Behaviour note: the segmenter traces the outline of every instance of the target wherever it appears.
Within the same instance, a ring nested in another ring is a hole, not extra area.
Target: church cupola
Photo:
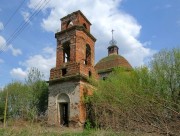
[[[119,49],[117,45],[117,42],[114,40],[113,35],[114,30],[112,30],[112,39],[109,43],[109,47],[107,48],[108,50],[108,56],[107,56],[103,58],[98,62],[97,63],[95,66],[95,70],[96,70],[100,78],[101,79],[105,80],[108,76],[114,69],[115,68],[123,68],[128,70],[132,69],[132,67],[126,59],[122,56],[118,54],[118,51]]]
[[[108,50],[108,56],[111,55],[118,55],[118,49],[119,49],[117,45],[116,46],[117,42],[114,40],[113,35],[114,30],[112,30],[112,40],[108,43],[111,45],[107,48]]]

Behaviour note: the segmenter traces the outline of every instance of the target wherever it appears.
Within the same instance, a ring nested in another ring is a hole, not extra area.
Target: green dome
[[[95,70],[99,73],[108,71],[112,69],[113,68],[117,67],[121,67],[129,69],[133,68],[132,67],[129,63],[125,58],[121,56],[116,54],[111,54],[113,55],[110,55],[100,60],[95,66]]]

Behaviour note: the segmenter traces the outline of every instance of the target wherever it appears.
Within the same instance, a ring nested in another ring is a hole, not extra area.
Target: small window
[[[66,68],[65,68],[63,69],[62,70],[62,76],[66,76],[65,75],[67,72]]]
[[[85,23],[83,23],[84,28],[87,29],[87,27]]]
[[[85,58],[84,63],[86,66],[87,64],[87,62]]]
[[[85,59],[84,64],[87,65],[87,60],[86,61]]]
[[[90,70],[89,73],[89,79],[92,75],[91,71]]]
[[[86,51],[85,62],[84,61],[85,65],[91,65],[91,49],[89,45],[87,43],[86,47]]]

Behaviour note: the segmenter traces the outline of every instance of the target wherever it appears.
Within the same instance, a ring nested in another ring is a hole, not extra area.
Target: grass
[[[41,124],[35,123],[30,123],[22,121],[19,121],[15,122],[8,122],[8,124],[6,128],[5,127],[4,129],[2,124],[0,124],[0,136],[158,136],[153,134],[148,134],[133,132],[114,132],[110,130],[103,130],[87,129],[89,130],[84,129],[84,130],[82,129],[62,127],[54,127],[42,126]]]
[[[116,133],[100,130],[87,130],[81,131],[77,130],[58,128],[60,129],[54,128],[49,128],[33,126],[25,126],[27,127],[19,128],[10,127],[4,128],[0,128],[0,136],[114,136],[118,135]],[[119,134],[120,136],[122,135],[120,134]],[[124,136],[123,133],[122,136]]]
[[[77,130],[70,128],[69,129],[65,128],[49,127],[43,127],[35,125],[33,126],[15,127],[0,128],[0,136],[159,136],[155,134],[132,133],[131,131],[130,133],[126,132],[120,132],[118,133],[110,131],[100,130]]]

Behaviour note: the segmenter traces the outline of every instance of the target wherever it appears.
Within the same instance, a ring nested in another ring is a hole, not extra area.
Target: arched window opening
[[[66,28],[69,28],[73,26],[74,25],[72,21],[69,21],[67,24]]]
[[[83,23],[83,25],[87,30],[87,27],[85,23]]]
[[[87,43],[86,47],[86,51],[85,62],[86,65],[90,65],[91,63],[91,49],[89,45]]]
[[[68,42],[64,44],[63,47],[63,62],[65,63],[70,61],[70,47],[69,42]]]
[[[65,103],[69,103],[70,101],[69,96],[67,94],[63,93],[61,94],[59,94],[57,98],[57,101],[60,102]]]

